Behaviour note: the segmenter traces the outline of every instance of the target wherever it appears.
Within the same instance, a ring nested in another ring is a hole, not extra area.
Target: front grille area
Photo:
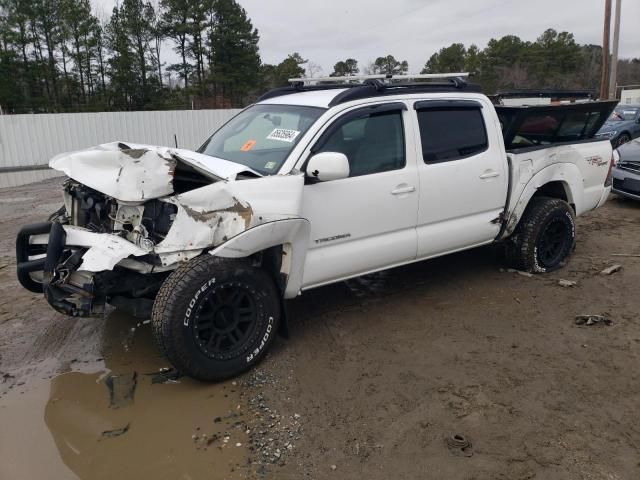
[[[619,163],[617,166],[619,169],[636,173],[640,173],[640,164],[636,163]]]

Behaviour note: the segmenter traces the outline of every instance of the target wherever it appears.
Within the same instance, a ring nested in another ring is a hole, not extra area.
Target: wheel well
[[[572,201],[569,194],[568,185],[561,181],[552,181],[538,188],[533,197],[548,197],[560,199],[570,204],[575,212],[575,205]]]
[[[255,265],[259,266],[270,274],[279,290],[283,292],[286,285],[286,276],[283,275],[281,271],[282,263],[283,249],[282,245],[277,245],[253,254],[252,258]]]
[[[252,257],[253,262],[269,273],[273,280],[280,294],[281,308],[281,316],[279,329],[278,333],[285,338],[289,338],[289,333],[287,307],[284,297],[284,293],[287,285],[288,275],[282,272],[283,255],[287,254],[283,245],[277,245],[256,253]]]
[[[286,254],[283,245],[276,245],[257,252],[247,257],[243,257],[239,259],[247,262],[251,265],[265,270],[272,278],[277,288],[281,294],[284,294],[287,280],[287,274],[282,272],[283,255]]]

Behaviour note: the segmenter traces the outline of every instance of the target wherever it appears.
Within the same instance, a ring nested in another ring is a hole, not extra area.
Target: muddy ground
[[[486,248],[372,275],[312,291],[290,303],[291,339],[281,339],[259,368],[235,380],[213,386],[173,376],[152,342],[149,325],[112,311],[99,319],[68,319],[52,311],[41,298],[21,289],[14,278],[14,234],[21,224],[39,221],[59,206],[58,180],[0,191],[0,479],[142,479],[304,478],[319,479],[640,479],[640,294],[640,258],[612,254],[640,254],[640,204],[612,198],[606,206],[579,219],[578,246],[568,266],[553,274],[531,277],[501,270],[493,250]],[[612,325],[576,326],[575,317],[581,314],[601,314],[612,320]],[[458,434],[472,443],[465,451],[447,446],[446,438]],[[623,269],[609,277],[598,273],[617,262]],[[578,282],[573,288],[558,285],[560,279]]]

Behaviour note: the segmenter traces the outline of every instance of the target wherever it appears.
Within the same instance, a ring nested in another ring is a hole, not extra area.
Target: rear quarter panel
[[[509,153],[513,173],[512,180],[512,193],[508,204],[509,219],[505,235],[512,233],[530,200],[540,188],[550,182],[562,182],[569,203],[574,207],[576,215],[580,215],[599,206],[610,189],[604,185],[607,176],[612,155],[612,148],[609,141],[592,142],[560,145],[522,152]]]

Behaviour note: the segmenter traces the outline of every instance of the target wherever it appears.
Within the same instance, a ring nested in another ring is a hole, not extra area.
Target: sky
[[[354,57],[362,68],[380,56],[393,55],[399,60],[408,60],[410,73],[418,73],[432,54],[451,43],[476,44],[482,49],[490,39],[512,34],[532,42],[547,28],[574,33],[577,43],[601,44],[605,0],[319,0],[237,0],[245,9],[260,35],[259,47],[263,63],[279,64],[289,53],[297,51],[306,59],[321,66],[325,75],[330,74],[336,61]],[[620,47],[620,58],[640,57],[640,0],[622,0],[622,13]],[[117,0],[92,0],[97,8],[109,12]],[[164,57],[172,62],[172,54],[167,50]]]

